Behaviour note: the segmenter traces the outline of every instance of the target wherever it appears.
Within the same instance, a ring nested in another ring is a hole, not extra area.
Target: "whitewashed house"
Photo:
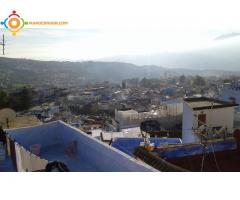
[[[208,138],[209,134],[212,135],[223,134],[227,133],[229,134],[233,132],[234,116],[234,108],[238,104],[218,100],[204,97],[198,98],[188,98],[184,100],[183,105],[182,133],[182,139],[183,143],[190,143],[199,142],[204,136],[204,139]]]

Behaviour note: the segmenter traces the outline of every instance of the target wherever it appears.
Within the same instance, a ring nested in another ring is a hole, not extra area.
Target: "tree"
[[[30,90],[28,88],[24,87],[21,91],[17,92],[14,93],[9,95],[10,97],[9,101],[10,107],[17,111],[20,111],[28,109],[30,107],[32,100],[32,96]]]
[[[182,74],[179,78],[179,82],[182,84],[185,83],[186,79],[187,78],[183,75]]]
[[[9,97],[7,93],[3,91],[0,91],[0,109],[5,108],[9,106]]]
[[[206,84],[205,79],[202,77],[198,75],[196,75],[193,80],[193,85],[198,86],[205,86]]]
[[[31,93],[29,89],[24,87],[20,92],[9,93],[2,91],[0,91],[0,109],[3,108],[9,107],[17,111],[20,111],[28,109],[30,106],[32,101],[32,97]]]
[[[149,81],[148,80],[148,79],[144,77],[140,82],[140,84],[144,87],[148,86]]]
[[[32,100],[31,94],[29,90],[30,89],[28,89],[25,87],[24,87],[20,94],[20,98],[19,96],[21,104],[21,109],[24,110],[29,108],[31,104],[31,100]]]

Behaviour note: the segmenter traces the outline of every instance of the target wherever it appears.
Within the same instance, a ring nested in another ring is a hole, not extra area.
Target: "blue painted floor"
[[[61,121],[58,121],[31,127],[15,129],[10,129],[6,130],[10,138],[15,141],[22,146],[27,150],[29,150],[30,146],[36,144],[41,145],[40,152],[40,157],[49,161],[55,161],[57,160],[62,162],[68,167],[70,171],[90,172],[111,171],[142,171],[146,172],[155,171],[153,168],[135,160],[128,156],[108,146],[78,130]],[[74,152],[75,150],[75,155],[69,156],[70,151]],[[66,153],[67,150],[69,153]]]
[[[70,171],[75,172],[95,172],[98,170],[88,162],[87,161],[86,159],[79,157],[79,155],[75,156],[68,156],[64,151],[63,145],[57,144],[56,144],[48,147],[46,147],[41,150],[41,154],[40,157],[45,159],[49,161],[53,161],[57,160],[62,162],[66,164]]]

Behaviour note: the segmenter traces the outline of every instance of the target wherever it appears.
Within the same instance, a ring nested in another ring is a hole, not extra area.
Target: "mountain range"
[[[234,71],[228,70],[225,66],[225,70],[205,69],[197,68],[193,69],[181,68],[167,68],[155,65],[142,65],[140,66],[133,64],[121,62],[102,62],[98,61],[76,62],[44,61],[24,59],[19,59],[0,57],[0,86],[13,84],[15,85],[30,84],[35,86],[52,85],[60,86],[58,85],[66,86],[70,84],[75,85],[91,82],[109,81],[118,83],[125,79],[136,78],[160,78],[167,75],[167,76],[192,75],[212,76],[231,75],[240,75],[240,71]]]

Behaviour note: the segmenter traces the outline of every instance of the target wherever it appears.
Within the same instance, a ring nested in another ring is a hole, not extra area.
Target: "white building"
[[[179,102],[174,102],[162,104],[158,109],[147,112],[138,112],[135,110],[115,110],[115,120],[118,124],[120,129],[135,127],[136,127],[140,126],[141,122],[149,120],[156,120],[167,127],[171,128],[170,127],[175,125],[179,123],[181,123],[182,116],[183,106],[182,102],[177,101]]]
[[[200,142],[202,134],[216,134],[226,132],[229,134],[233,132],[234,114],[234,108],[236,104],[213,99],[204,97],[199,98],[189,98],[184,100],[183,107],[182,131],[182,139],[183,143],[187,143]]]

